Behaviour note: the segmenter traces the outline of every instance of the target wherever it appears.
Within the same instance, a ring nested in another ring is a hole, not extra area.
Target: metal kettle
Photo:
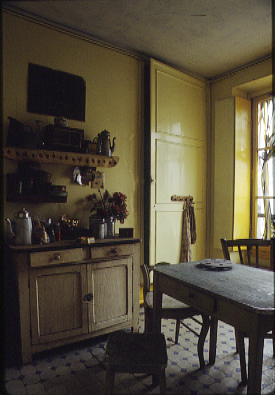
[[[9,226],[8,231],[10,239],[16,244],[32,244],[32,222],[31,217],[30,217],[28,212],[23,208],[22,210],[15,214],[14,229],[12,229],[12,224],[10,220],[6,219],[7,222]]]
[[[114,136],[113,140],[113,144],[111,146],[110,137],[110,133],[106,130],[105,130],[101,132],[100,137],[101,147],[101,151],[102,155],[109,156],[111,156],[115,149],[115,142],[114,140],[116,139]]]

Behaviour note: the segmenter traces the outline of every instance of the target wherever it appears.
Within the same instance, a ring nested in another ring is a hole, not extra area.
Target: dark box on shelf
[[[74,152],[81,152],[84,136],[84,130],[80,129],[65,127],[58,127],[54,125],[47,125],[44,130],[44,140],[45,148],[52,150]]]
[[[133,238],[133,228],[120,228],[119,231],[119,237],[124,237]]]

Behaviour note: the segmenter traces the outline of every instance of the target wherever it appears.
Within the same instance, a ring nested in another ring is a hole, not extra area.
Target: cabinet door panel
[[[32,330],[32,343],[36,344],[78,335],[82,334],[87,332],[87,305],[82,302],[85,295],[87,287],[86,282],[86,265],[77,266],[47,269],[36,269],[31,272],[30,281],[31,324]]]
[[[87,270],[88,272],[88,292],[92,292],[93,298],[89,306],[89,330],[94,331],[125,322],[132,319],[133,298],[132,293],[132,257],[108,261],[89,265]]]

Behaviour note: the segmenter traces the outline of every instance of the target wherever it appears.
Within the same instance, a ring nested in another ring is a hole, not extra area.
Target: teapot
[[[98,133],[97,138],[96,136],[93,140],[93,143],[96,144],[96,154],[101,154],[102,152],[102,144],[101,135],[102,134]]]
[[[111,156],[115,149],[115,144],[114,140],[116,139],[114,136],[113,140],[113,144],[111,146],[110,138],[110,134],[107,130],[103,130],[105,131],[102,131],[99,137],[101,144],[101,151],[102,155],[109,156]]]
[[[12,227],[12,223],[10,219],[6,219],[7,222],[9,227],[8,228],[8,235],[11,240],[12,241],[16,244],[32,244],[32,222],[31,217],[30,217],[28,212],[23,208],[22,210],[15,214],[15,216],[16,220],[14,222],[15,226],[13,231]]]

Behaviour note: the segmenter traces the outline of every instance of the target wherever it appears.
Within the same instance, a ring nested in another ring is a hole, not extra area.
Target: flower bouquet
[[[127,217],[128,217],[129,213],[127,209],[127,202],[126,204],[127,197],[120,192],[115,192],[112,197],[107,190],[106,190],[102,196],[100,190],[98,190],[100,197],[98,198],[96,194],[89,195],[88,200],[92,202],[93,205],[91,209],[91,213],[98,216],[98,217],[103,218],[107,221],[109,217],[113,217],[115,220],[119,220],[122,225]]]

